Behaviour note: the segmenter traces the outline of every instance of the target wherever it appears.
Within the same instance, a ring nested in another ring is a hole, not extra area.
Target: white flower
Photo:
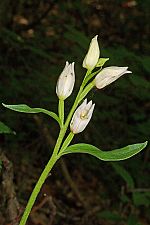
[[[92,116],[93,111],[95,106],[96,105],[91,103],[93,102],[91,100],[88,104],[86,98],[81,105],[77,108],[72,118],[70,125],[70,129],[72,133],[76,134],[82,132],[85,128],[89,122]]]
[[[126,70],[129,68],[127,67],[123,67],[113,66],[109,66],[111,67],[107,67],[103,69],[99,72],[95,78],[95,86],[99,89],[103,88],[116,80],[123,75],[127,73],[131,73],[133,72]]]
[[[74,63],[74,62],[69,64],[67,61],[66,64],[62,72],[59,77],[58,81],[57,82],[56,89],[56,93],[59,99],[65,100],[66,98],[70,96],[73,90],[74,85],[75,81]]]
[[[100,54],[99,46],[98,43],[97,39],[98,35],[96,35],[91,41],[88,52],[85,57],[83,63],[83,67],[89,70],[93,70],[95,67],[98,61]]]

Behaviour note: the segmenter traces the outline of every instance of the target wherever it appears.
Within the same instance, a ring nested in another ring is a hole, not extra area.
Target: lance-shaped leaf
[[[147,141],[143,143],[141,143],[130,145],[127,146],[119,149],[117,149],[110,151],[103,151],[92,145],[88,144],[77,144],[69,146],[69,147],[59,154],[61,154],[61,156],[66,154],[73,153],[86,153],[96,157],[101,160],[106,161],[118,161],[127,159],[133,156],[138,153],[143,149],[146,147],[147,143]]]
[[[11,105],[7,105],[3,103],[2,104],[3,106],[7,108],[18,112],[27,113],[42,113],[46,114],[51,117],[55,119],[59,124],[60,126],[60,120],[59,118],[55,113],[42,108],[32,108],[25,104]]]

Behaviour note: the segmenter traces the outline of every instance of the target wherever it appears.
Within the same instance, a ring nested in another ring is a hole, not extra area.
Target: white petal
[[[92,105],[92,101],[90,101],[87,105],[87,99],[85,99],[83,103],[77,108],[74,114],[70,124],[70,128],[71,130],[74,134],[82,132],[88,124],[90,120],[91,119],[95,104]]]
[[[96,87],[100,89],[108,85],[116,80],[123,75],[127,73],[131,73],[131,71],[127,71],[128,67],[124,67],[110,66],[111,67],[107,67],[103,69],[100,72],[96,77],[95,79],[95,83]]]
[[[88,52],[85,57],[83,61],[83,67],[89,69],[89,70],[93,70],[97,63],[100,55],[100,52],[98,43],[97,39],[98,35],[96,35],[91,41]]]
[[[58,81],[57,82],[56,89],[56,93],[59,98],[64,99],[65,99],[70,96],[73,90],[75,81],[74,63],[74,62],[70,64],[69,63],[68,61],[67,61],[65,66],[62,72],[59,77]]]

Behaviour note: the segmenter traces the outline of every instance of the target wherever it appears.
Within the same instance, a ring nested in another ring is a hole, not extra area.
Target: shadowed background
[[[149,1],[106,0],[68,1],[55,1],[45,0],[41,1],[31,0],[21,0],[17,1],[1,0],[0,5],[0,81],[0,91],[1,103],[12,104],[25,103],[32,107],[41,107],[56,112],[58,101],[55,91],[55,87],[58,77],[62,70],[66,61],[75,62],[76,81],[74,93],[65,102],[66,115],[69,110],[85,73],[85,69],[82,68],[82,62],[87,51],[91,39],[97,34],[101,50],[101,57],[111,58],[104,66],[116,65],[121,66],[128,66],[133,74],[125,75],[114,83],[102,90],[95,89],[89,93],[88,98],[93,100],[96,104],[92,120],[84,132],[75,136],[74,143],[81,142],[90,143],[104,150],[108,150],[125,146],[125,145],[149,140],[150,132],[150,85],[149,81],[150,61],[148,54],[150,47],[148,38],[149,26]],[[148,208],[150,203],[149,174],[149,145],[146,150],[131,159],[117,163],[105,163],[87,155],[72,155],[66,156],[65,161],[58,163],[43,187],[27,225],[43,225],[47,224],[76,225],[106,225],[145,225],[150,223]],[[20,204],[15,221],[17,225],[21,213],[40,174],[49,158],[59,131],[58,126],[52,119],[40,114],[36,116],[14,112],[6,109],[1,106],[0,119],[16,132],[16,135],[0,135],[2,151],[13,164],[13,176],[12,183],[17,200]],[[8,207],[7,194],[1,189],[0,224],[7,225],[12,223],[11,218],[6,218]],[[3,172],[1,168],[1,181],[3,181]]]

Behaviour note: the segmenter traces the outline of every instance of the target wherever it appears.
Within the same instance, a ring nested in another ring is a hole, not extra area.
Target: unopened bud
[[[100,56],[100,52],[98,43],[97,39],[98,35],[96,35],[91,41],[88,52],[85,57],[83,63],[83,67],[87,69],[92,71],[95,67],[97,63]]]
[[[59,99],[65,100],[66,98],[70,96],[73,90],[74,85],[75,81],[74,63],[74,62],[70,64],[67,61],[66,64],[62,72],[59,77],[58,81],[57,82],[56,89],[56,93]]]
[[[95,81],[95,86],[99,89],[101,89],[113,82],[123,75],[127,73],[131,73],[133,72],[126,70],[129,68],[127,67],[123,67],[113,66],[109,66],[111,67],[107,67],[103,69],[99,72],[95,78],[94,83]]]

